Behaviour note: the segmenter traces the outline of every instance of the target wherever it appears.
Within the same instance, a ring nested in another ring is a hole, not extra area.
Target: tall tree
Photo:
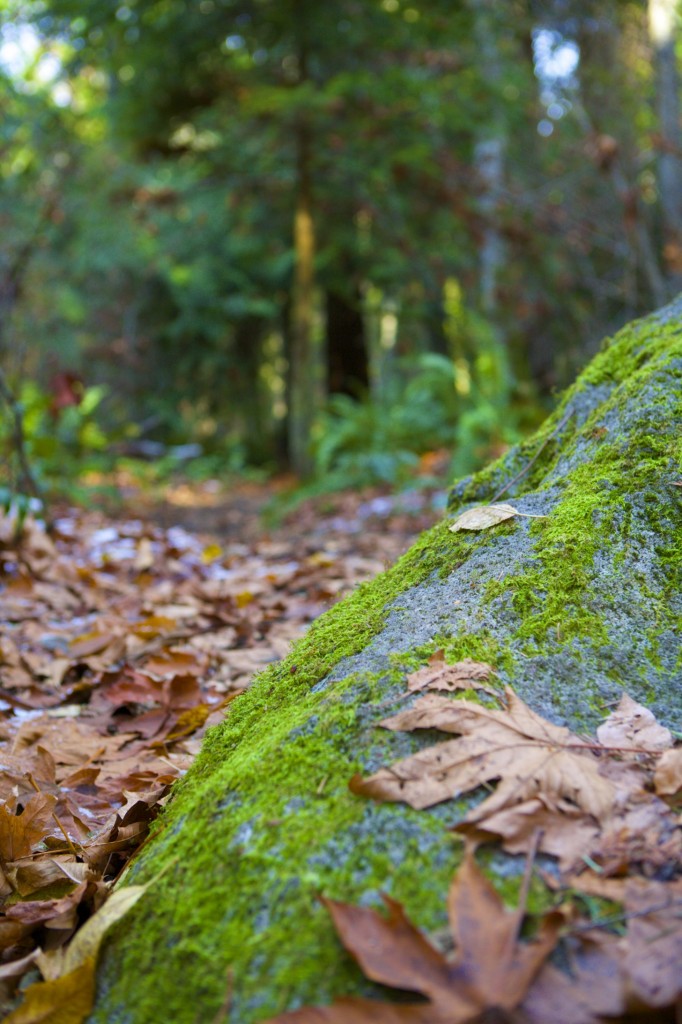
[[[658,143],[658,166],[659,192],[663,217],[664,257],[672,294],[682,287],[682,129],[679,76],[677,66],[676,44],[678,39],[679,6],[676,0],[649,0],[648,10],[650,38],[654,54],[656,73],[656,107],[660,136]]]

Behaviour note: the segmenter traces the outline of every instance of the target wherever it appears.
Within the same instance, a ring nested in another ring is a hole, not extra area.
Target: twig
[[[516,913],[516,924],[514,932],[510,937],[510,942],[512,949],[519,937],[521,927],[525,914],[532,876],[533,867],[538,848],[542,837],[543,831],[537,827],[533,833],[528,851],[523,877],[518,899]]]
[[[232,1005],[233,990],[234,984],[234,972],[232,966],[228,966],[226,972],[226,992],[222,1003],[211,1024],[222,1024],[226,1021]]]
[[[596,928],[603,928],[612,925],[643,917],[666,910],[678,907],[682,908],[682,900],[674,900],[663,903],[654,904],[641,910],[633,911],[622,911],[575,926],[570,929],[571,934],[579,934],[590,931]]]
[[[520,472],[489,500],[489,504],[493,504],[502,496],[520,479],[529,471],[547,445],[566,424],[574,414],[571,409],[562,419],[556,427],[543,442],[535,454]]]
[[[8,382],[3,370],[0,367],[0,396],[10,411],[13,423],[12,427],[13,441],[14,448],[18,458],[22,483],[35,498],[39,500],[46,515],[46,504],[41,490],[35,478],[28,460],[25,444],[25,434],[23,416],[21,406]]]

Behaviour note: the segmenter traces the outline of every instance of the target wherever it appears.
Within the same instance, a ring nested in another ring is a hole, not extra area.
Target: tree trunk
[[[482,220],[482,233],[479,250],[479,302],[481,310],[493,323],[497,319],[499,277],[504,264],[504,243],[499,220],[499,210],[504,180],[504,159],[506,146],[505,125],[505,112],[498,107],[482,127],[474,148],[474,163],[479,189],[479,209]],[[477,0],[472,5],[474,16],[474,31],[481,53],[481,74],[492,94],[499,89],[500,66],[503,59],[501,43],[503,26],[490,0]],[[498,105],[501,101],[497,97],[494,102]]]
[[[237,365],[236,389],[241,399],[237,411],[249,465],[260,465],[272,460],[274,456],[269,402],[260,379],[260,370],[262,365],[263,323],[258,317],[250,317],[238,322],[235,327],[235,348],[238,356]]]
[[[357,398],[366,392],[369,386],[369,369],[360,291],[356,286],[353,300],[337,291],[328,291],[326,297],[326,327],[328,370],[328,394],[345,394]]]
[[[316,246],[312,191],[312,150],[311,129],[307,115],[303,112],[298,115],[296,131],[296,199],[294,219],[294,277],[291,310],[291,332],[289,382],[289,453],[291,468],[302,478],[309,476],[312,470],[311,433],[321,407],[321,353],[315,327],[315,260]],[[295,3],[299,41],[298,52],[299,84],[305,86],[308,81],[306,22],[303,4]]]
[[[599,352],[539,432],[483,471],[454,485],[450,513],[503,496],[520,510],[547,518],[517,519],[483,533],[449,532],[447,520],[426,533],[394,567],[323,615],[285,661],[268,669],[231,707],[223,725],[211,732],[195,765],[176,789],[157,833],[126,874],[125,884],[152,881],[152,886],[107,943],[99,970],[97,1004],[88,1024],[187,1024],[214,1019],[230,987],[230,1022],[251,1024],[305,1003],[325,1004],[338,994],[371,993],[381,998],[342,949],[317,895],[376,905],[382,891],[400,900],[421,929],[443,928],[447,887],[462,853],[446,828],[461,819],[470,802],[455,798],[430,810],[414,811],[401,804],[378,804],[350,794],[347,782],[356,771],[367,773],[416,749],[414,737],[375,728],[405,692],[405,675],[440,647],[451,662],[465,657],[486,661],[534,710],[581,733],[591,731],[624,690],[677,729],[682,709],[679,614],[680,441],[678,427],[682,413],[682,296],[674,304],[624,329]],[[490,865],[501,881],[522,868],[500,852]]]
[[[658,171],[660,197],[664,220],[664,257],[672,289],[676,291],[682,284],[682,134],[678,76],[676,64],[677,0],[649,0],[649,31],[654,53],[657,76],[656,105],[661,138]]]

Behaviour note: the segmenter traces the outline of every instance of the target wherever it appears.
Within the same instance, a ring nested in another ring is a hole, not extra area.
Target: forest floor
[[[209,482],[169,486],[162,499],[137,489],[125,493],[125,515],[69,508],[56,509],[52,535],[30,520],[17,542],[10,520],[0,521],[0,548],[2,563],[0,669],[0,1009],[11,1007],[18,986],[60,973],[65,949],[80,926],[104,903],[110,887],[144,839],[173,782],[185,773],[198,752],[205,729],[221,720],[226,705],[248,685],[257,671],[286,654],[311,621],[363,581],[375,576],[407,549],[415,536],[441,516],[445,498],[443,491],[417,490],[394,496],[378,490],[329,496],[305,502],[276,527],[266,528],[259,513],[274,496],[272,485],[244,483],[230,488]]]

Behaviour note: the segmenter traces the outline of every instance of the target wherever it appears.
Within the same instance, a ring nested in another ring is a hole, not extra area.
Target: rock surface
[[[445,827],[460,820],[471,800],[454,800],[419,813],[401,805],[370,803],[349,793],[348,780],[357,771],[368,772],[411,752],[425,740],[374,728],[405,688],[405,677],[440,647],[450,662],[466,657],[488,662],[537,712],[580,731],[593,729],[624,689],[677,731],[682,719],[681,595],[682,443],[682,299],[627,328],[604,346],[538,433],[482,472],[453,487],[450,517],[423,536],[397,565],[320,618],[288,658],[262,675],[211,735],[191,772],[177,788],[157,835],[127,871],[126,884],[157,879],[107,942],[98,977],[98,998],[89,1024],[190,1024],[213,1020],[230,988],[230,1022],[254,1024],[288,1008],[330,1001],[336,995],[374,991],[340,947],[317,895],[375,905],[384,891],[399,899],[420,928],[436,931],[445,923],[445,893],[461,851]],[[447,526],[463,509],[501,499],[543,519],[513,519],[484,533],[451,533]],[[498,857],[494,865],[502,886],[521,870],[513,858]]]

